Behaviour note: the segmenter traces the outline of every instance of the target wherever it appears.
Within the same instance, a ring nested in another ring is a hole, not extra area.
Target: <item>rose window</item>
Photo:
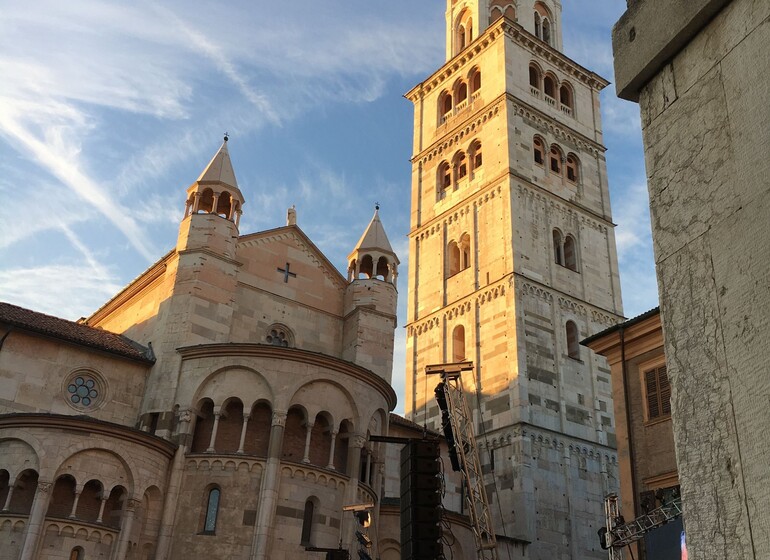
[[[288,347],[289,344],[286,335],[283,331],[273,329],[269,331],[269,332],[266,338],[267,342],[272,345],[277,346]]]
[[[67,391],[69,394],[69,399],[72,404],[82,407],[89,407],[99,398],[99,390],[96,381],[92,378],[80,375],[73,379],[67,387]]]

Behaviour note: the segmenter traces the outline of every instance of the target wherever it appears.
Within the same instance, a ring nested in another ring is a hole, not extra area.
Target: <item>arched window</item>
[[[579,164],[578,160],[576,156],[571,154],[567,157],[566,164],[567,178],[570,182],[577,183],[579,180]]]
[[[565,83],[560,86],[559,95],[560,104],[564,107],[571,109],[573,109],[573,95],[571,87]]]
[[[308,499],[305,504],[303,516],[303,521],[301,537],[301,546],[311,546],[313,517],[314,515],[315,506],[312,500]]]
[[[439,99],[439,111],[440,121],[443,122],[451,115],[453,105],[452,104],[452,95],[448,92],[444,91],[441,95]]]
[[[457,89],[457,103],[458,105],[466,101],[468,97],[468,87],[465,82],[461,82]]]
[[[541,73],[539,68],[535,64],[530,64],[529,69],[529,82],[531,87],[531,91],[536,90],[538,93],[541,89]]]
[[[460,270],[464,270],[470,267],[470,237],[466,232],[461,236],[459,245],[460,253]]]
[[[447,247],[447,253],[446,257],[447,261],[446,268],[446,276],[448,277],[457,274],[461,269],[461,252],[458,244],[454,241],[450,241]]]
[[[466,48],[472,41],[472,21],[470,11],[466,9],[458,17],[456,21],[455,42],[455,54],[457,54]]]
[[[85,556],[84,553],[84,549],[81,547],[74,547],[71,551],[69,556],[69,560],[84,560]]]
[[[460,362],[465,360],[465,328],[461,325],[457,325],[454,329],[452,335],[452,362]]]
[[[541,18],[539,13],[535,12],[534,14],[535,34],[538,38],[542,38]]]
[[[459,181],[467,176],[467,161],[466,156],[463,152],[459,152],[455,157],[454,161],[455,173],[456,180]]]
[[[371,255],[367,254],[361,260],[359,271],[359,278],[363,278],[370,279],[373,277],[374,267],[373,259]]]
[[[210,189],[206,189],[199,195],[198,212],[209,213],[213,212],[213,191]]]
[[[437,190],[439,199],[444,198],[446,192],[451,186],[452,179],[451,176],[451,169],[449,163],[445,161],[440,164],[438,170],[438,174],[437,178],[438,186]]]
[[[562,159],[563,157],[561,151],[557,146],[553,145],[550,151],[549,163],[550,169],[554,174],[561,175],[562,171]]]
[[[555,100],[556,96],[556,81],[554,77],[547,73],[543,80],[543,87],[545,95]]]
[[[495,21],[503,17],[503,13],[501,9],[497,6],[493,6],[490,11],[490,15],[489,20],[490,24]]]
[[[206,506],[206,511],[204,520],[203,533],[208,534],[214,534],[216,529],[216,524],[220,502],[221,492],[219,488],[215,487],[209,491]]]
[[[571,235],[567,235],[564,241],[564,266],[573,271],[577,271],[577,259],[576,246],[575,239]]]
[[[564,266],[563,240],[562,235],[557,229],[554,229],[552,235],[553,239],[554,259],[555,263]]]
[[[224,217],[229,218],[231,210],[232,203],[232,199],[231,195],[226,191],[222,191],[219,195],[217,202],[216,214]]]
[[[542,24],[542,38],[544,42],[550,45],[551,43],[551,25],[548,19],[543,19]]]
[[[541,138],[535,137],[533,140],[533,155],[535,163],[539,165],[544,165],[545,157],[545,147],[544,143]]]
[[[476,93],[480,90],[481,86],[481,72],[477,69],[473,71],[473,72],[470,78],[470,87],[472,95]]]
[[[579,360],[580,359],[579,336],[577,325],[572,320],[566,322],[566,332],[568,356],[571,358]]]
[[[482,167],[483,163],[482,148],[480,141],[477,140],[472,143],[469,151],[472,169],[472,173],[473,172]]]

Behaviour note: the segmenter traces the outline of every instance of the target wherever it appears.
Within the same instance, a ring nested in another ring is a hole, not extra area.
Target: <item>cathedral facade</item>
[[[606,362],[578,344],[581,339],[619,321],[623,314],[601,126],[599,93],[609,82],[565,56],[562,49],[561,3],[557,0],[448,0],[446,16],[446,63],[406,94],[415,106],[408,292],[406,416],[411,420],[437,430],[441,417],[432,392],[438,380],[425,374],[427,364],[472,360],[476,370],[464,380],[472,399],[482,462],[487,472],[486,485],[501,549],[508,546],[511,557],[568,560],[606,557],[595,536],[603,516],[602,497],[617,486],[614,419],[609,369]]]

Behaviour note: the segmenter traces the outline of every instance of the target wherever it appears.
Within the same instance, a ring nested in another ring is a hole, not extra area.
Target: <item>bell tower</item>
[[[599,109],[599,93],[609,83],[563,54],[560,0],[447,0],[446,63],[405,95],[415,105],[408,291],[406,409],[409,419],[437,430],[441,414],[433,397],[436,380],[425,376],[427,364],[471,360],[476,370],[464,383],[473,394],[475,426],[488,479],[496,529],[513,558],[526,557],[535,560],[604,558],[595,535],[602,519],[602,496],[617,486],[614,419],[608,365],[579,344],[583,338],[618,322],[623,314]]]

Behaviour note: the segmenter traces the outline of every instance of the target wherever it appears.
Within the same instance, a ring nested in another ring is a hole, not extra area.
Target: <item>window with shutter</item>
[[[671,393],[670,387],[667,376],[666,365],[645,371],[644,375],[647,403],[648,419],[651,420],[670,415],[671,411],[671,407],[670,403]]]

